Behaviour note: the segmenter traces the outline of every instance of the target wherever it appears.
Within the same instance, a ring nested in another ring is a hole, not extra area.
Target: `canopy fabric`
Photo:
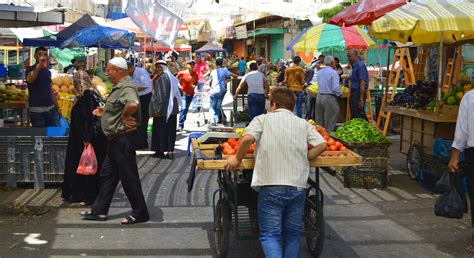
[[[393,11],[388,13],[379,19],[373,22],[369,32],[377,38],[398,41],[405,43],[411,40],[415,44],[427,44],[443,42],[448,44],[471,39],[474,39],[474,3],[468,0],[462,2],[458,1],[440,0],[429,0],[409,3]]]
[[[126,18],[119,19],[111,21],[106,23],[107,26],[114,28],[122,29],[127,30],[134,33],[139,34],[143,33],[141,29],[136,25],[130,17],[126,17]]]
[[[194,52],[197,53],[213,53],[222,52],[226,52],[228,51],[224,49],[217,46],[211,42],[207,42],[206,44]]]
[[[405,4],[407,0],[362,0],[346,8],[331,18],[327,23],[342,26],[365,25],[370,25],[373,21],[381,17],[386,13],[391,11]]]
[[[356,26],[350,27],[340,27],[330,24],[320,24],[304,30],[291,42],[287,48],[288,50],[312,52],[317,51],[321,52],[330,51],[342,51],[354,49],[359,50],[365,50],[369,48],[375,48],[377,45],[365,32]]]
[[[124,30],[97,25],[87,28],[81,30],[63,42],[61,45],[62,48],[87,47],[94,47],[117,48],[128,48],[132,46],[134,42],[135,38],[135,33],[131,33],[125,30]]]
[[[37,8],[29,6],[17,6],[9,4],[0,4],[0,27],[5,28],[13,28],[32,27],[49,25],[56,24],[64,24],[64,13],[67,9],[62,7],[54,8]]]
[[[90,26],[98,25],[92,18],[89,14],[84,14],[80,19],[73,23],[69,26],[65,28],[55,35],[50,35],[38,38],[25,38],[23,44],[25,46],[49,46],[60,47],[63,42],[67,39],[75,34],[79,31],[85,28],[92,27]]]
[[[21,41],[19,42],[23,42],[25,38],[34,38],[43,37],[44,35],[43,29],[41,28],[10,28],[10,29],[15,36]]]
[[[151,41],[147,41],[146,46],[142,41],[141,46],[141,51],[155,51],[159,52],[178,51],[178,52],[191,51],[192,49],[193,48],[189,45],[185,44],[177,44],[173,47],[171,48],[163,45],[158,42],[154,42],[152,46]]]
[[[80,19],[73,23],[69,26],[62,30],[58,33],[57,34],[58,39],[66,39],[72,36],[82,29],[91,27],[95,25],[99,25],[95,21],[90,15],[86,13]]]

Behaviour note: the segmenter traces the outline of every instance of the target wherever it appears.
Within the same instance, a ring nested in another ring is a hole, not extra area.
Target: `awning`
[[[255,36],[262,35],[282,34],[286,33],[285,32],[285,29],[271,28],[260,28],[262,29],[257,29],[254,31],[248,31],[247,33],[247,37],[253,37],[255,33]]]
[[[56,24],[63,24],[65,20],[64,13],[67,9],[62,7],[58,8],[51,8],[45,9],[37,8],[26,6],[18,6],[6,4],[0,4],[0,27],[9,28],[32,27],[49,25]]]

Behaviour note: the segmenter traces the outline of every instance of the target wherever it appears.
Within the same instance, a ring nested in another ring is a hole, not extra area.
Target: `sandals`
[[[100,221],[106,221],[107,219],[107,217],[102,217],[98,215],[91,211],[84,211],[80,214],[84,217],[81,219],[85,220]]]
[[[148,219],[145,219],[139,220],[134,217],[130,215],[131,216],[129,216],[125,218],[121,222],[122,225],[130,225],[138,223],[140,223],[148,221]]]

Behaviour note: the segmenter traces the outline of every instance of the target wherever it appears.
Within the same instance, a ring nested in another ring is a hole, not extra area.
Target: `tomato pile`
[[[241,140],[240,139],[236,139],[231,137],[227,141],[222,144],[221,145],[223,152],[224,155],[235,155],[240,145]],[[251,145],[247,153],[248,154],[253,154],[254,152],[255,147],[255,143]]]
[[[322,127],[317,125],[316,127],[316,131],[321,134],[324,139],[325,139],[327,143],[327,147],[326,150],[329,151],[346,151],[348,150],[341,142],[337,141],[330,137],[325,128]]]

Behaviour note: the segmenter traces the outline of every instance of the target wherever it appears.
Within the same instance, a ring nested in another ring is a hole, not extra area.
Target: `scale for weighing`
[[[231,137],[238,138],[238,136],[233,127],[223,127],[211,126],[207,129],[209,130],[199,138],[200,142],[208,144],[219,143],[224,141],[228,141],[226,140]]]

